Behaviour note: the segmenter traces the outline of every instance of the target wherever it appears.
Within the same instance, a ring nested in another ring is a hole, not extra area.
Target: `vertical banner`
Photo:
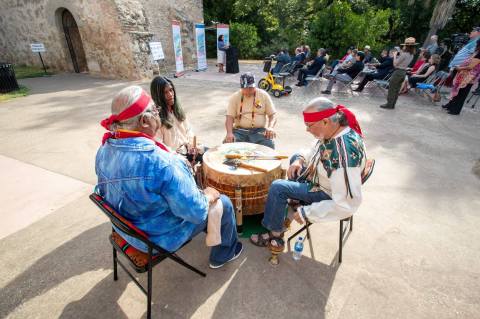
[[[195,27],[196,37],[197,59],[197,66],[198,70],[206,70],[207,68],[206,50],[205,39],[205,25],[203,24],[196,24]]]
[[[180,23],[174,20],[173,19],[172,24],[173,44],[175,56],[176,68],[176,72],[175,76],[179,76],[183,75],[184,68],[183,61],[183,57],[181,43],[181,38]]]

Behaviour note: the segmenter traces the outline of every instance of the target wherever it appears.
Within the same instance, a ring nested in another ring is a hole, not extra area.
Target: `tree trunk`
[[[457,0],[438,0],[433,11],[432,16],[430,22],[430,29],[428,34],[424,42],[423,47],[429,46],[431,36],[436,34],[438,30],[442,29],[446,24],[453,14]]]

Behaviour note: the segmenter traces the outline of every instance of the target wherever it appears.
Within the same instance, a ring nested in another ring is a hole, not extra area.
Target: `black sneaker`
[[[225,262],[220,264],[220,263],[211,262],[209,263],[209,267],[212,269],[216,269],[220,268],[226,264],[227,263],[235,260],[240,256],[243,251],[243,245],[239,240],[236,247],[234,256],[229,260]]]
[[[323,94],[331,94],[331,91],[327,90],[324,90],[320,92]]]

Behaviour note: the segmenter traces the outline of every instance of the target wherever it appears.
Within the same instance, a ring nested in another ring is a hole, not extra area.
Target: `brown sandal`
[[[252,234],[249,239],[250,239],[250,242],[256,246],[261,247],[267,247],[270,241],[273,236],[272,236],[271,232],[267,232],[269,233],[265,233]],[[256,236],[255,235],[257,236],[257,240],[256,241],[252,239],[252,236]],[[263,237],[265,236],[263,235],[268,234],[268,237],[266,238]]]

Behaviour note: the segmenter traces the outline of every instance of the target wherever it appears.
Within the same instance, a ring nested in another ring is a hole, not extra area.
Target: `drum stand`
[[[242,191],[240,186],[235,187],[235,205],[236,219],[237,233],[242,234],[243,232],[243,222],[242,201]]]

